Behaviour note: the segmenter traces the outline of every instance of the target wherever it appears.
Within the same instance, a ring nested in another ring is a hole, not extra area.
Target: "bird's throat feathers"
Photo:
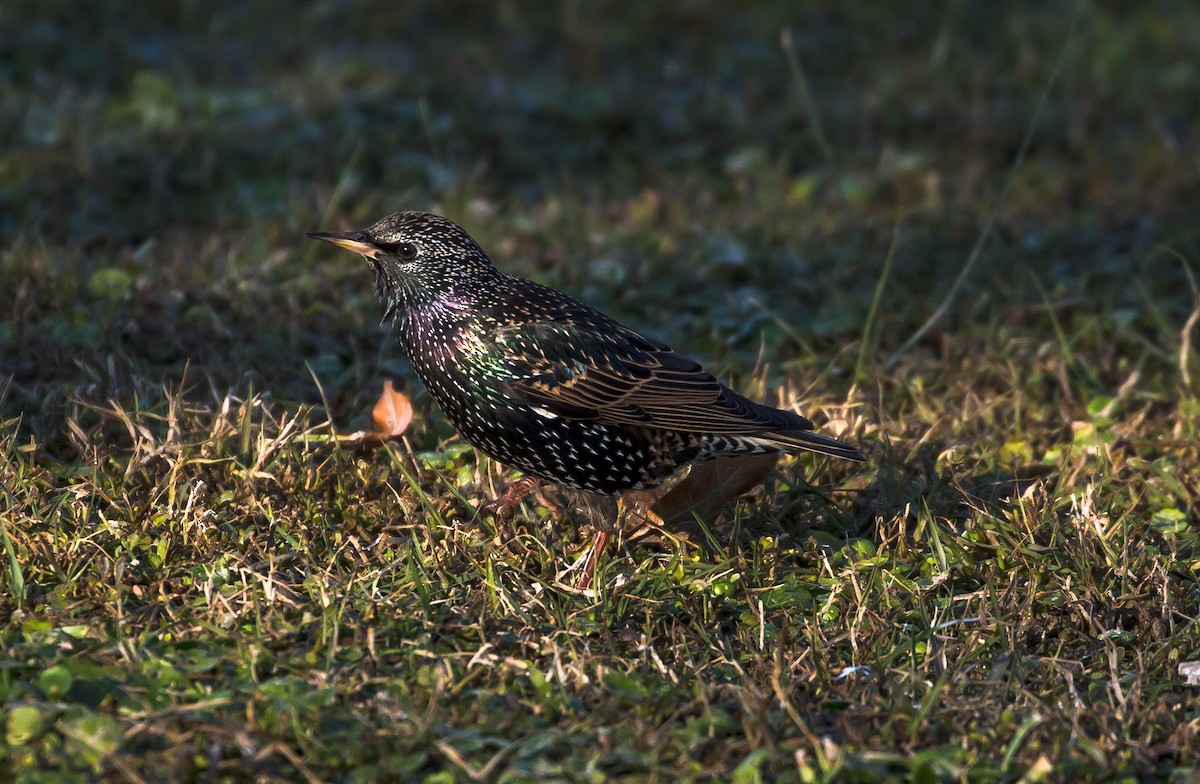
[[[471,324],[472,309],[469,300],[450,292],[434,298],[385,298],[385,321],[390,321],[396,326],[400,340],[410,357],[422,354],[429,357],[445,357],[462,352],[462,345],[472,333]]]
[[[385,309],[384,322],[392,322],[401,327],[403,321],[410,318],[421,320],[452,317],[454,313],[470,307],[469,294],[449,280],[429,280],[425,274],[408,274],[403,270],[392,269],[378,263],[375,268],[377,293],[378,298]]]

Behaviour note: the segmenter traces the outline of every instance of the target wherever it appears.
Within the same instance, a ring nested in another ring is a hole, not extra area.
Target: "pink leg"
[[[596,535],[587,562],[576,586],[580,589],[587,589],[591,584],[594,578],[598,560],[607,548],[608,542],[611,536],[611,532],[607,530],[600,530]]]
[[[542,482],[538,479],[526,476],[518,479],[509,486],[501,497],[496,503],[496,511],[499,516],[504,517],[510,516],[518,505],[532,492],[540,488]]]

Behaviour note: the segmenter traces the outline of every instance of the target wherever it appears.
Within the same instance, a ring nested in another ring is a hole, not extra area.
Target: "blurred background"
[[[879,365],[941,304],[991,218],[996,228],[947,313],[908,356],[953,364],[999,338],[1041,340],[1086,321],[1074,350],[1098,349],[1084,380],[1102,390],[1121,382],[1123,347],[1166,373],[1192,298],[1181,260],[1195,258],[1200,81],[1200,10],[1192,3],[983,3],[767,3],[279,2],[79,3],[8,0],[0,11],[0,377],[12,378],[2,409],[53,415],[65,395],[150,394],[185,368],[218,391],[252,382],[292,400],[318,401],[305,361],[333,391],[351,395],[372,376],[405,370],[378,330],[369,274],[353,258],[304,244],[305,230],[359,227],[397,209],[434,209],[466,225],[502,268],[560,286],[735,373],[748,371],[760,355],[810,373],[832,371],[835,387],[879,377]],[[863,329],[878,285],[879,310]]]

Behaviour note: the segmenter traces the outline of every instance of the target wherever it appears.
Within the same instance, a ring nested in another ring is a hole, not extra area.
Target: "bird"
[[[556,289],[501,271],[466,230],[447,218],[427,212],[405,211],[389,215],[360,231],[306,232],[308,238],[328,242],[363,256],[373,270],[384,323],[392,325],[416,375],[457,432],[480,452],[527,475],[520,483],[522,497],[539,481],[610,496],[654,488],[692,462],[741,455],[793,453],[805,450],[857,462],[866,460],[859,448],[815,431],[814,422],[796,413],[752,401],[721,382],[699,362]],[[587,587],[609,532],[600,531],[579,587]]]

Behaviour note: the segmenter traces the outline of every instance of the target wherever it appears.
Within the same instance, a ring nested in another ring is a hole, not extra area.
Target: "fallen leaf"
[[[712,521],[727,504],[763,482],[779,459],[778,453],[714,459],[693,464],[687,475],[663,493],[653,504],[653,512],[667,525],[691,520],[695,516]]]
[[[413,419],[413,409],[410,399],[403,393],[395,390],[391,379],[386,379],[384,383],[384,388],[372,411],[373,419],[380,433],[385,437],[393,437],[403,434]]]

